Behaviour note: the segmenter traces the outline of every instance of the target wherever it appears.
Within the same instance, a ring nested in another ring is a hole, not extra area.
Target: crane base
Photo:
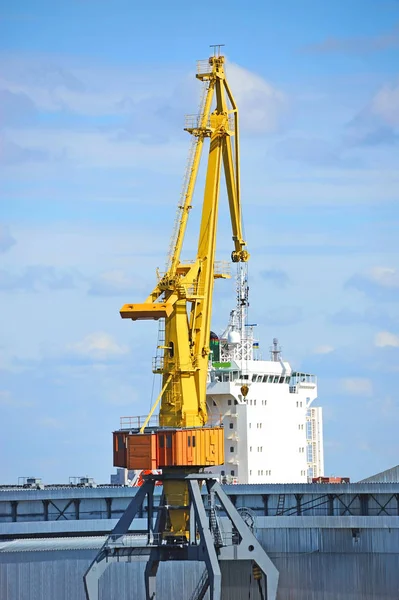
[[[112,562],[129,562],[147,557],[147,565],[145,571],[146,600],[156,600],[156,576],[160,561],[204,561],[206,568],[189,600],[201,600],[209,588],[211,600],[221,600],[223,583],[220,566],[221,561],[241,560],[252,561],[255,568],[259,568],[263,574],[263,582],[259,579],[259,586],[261,597],[271,600],[276,600],[279,574],[275,566],[252,532],[243,520],[214,475],[197,473],[186,475],[145,475],[145,483],[139,489],[84,576],[84,582],[87,600],[99,600],[99,584],[102,574]],[[154,487],[156,482],[166,480],[187,480],[190,497],[189,539],[164,537],[166,513],[163,494],[158,507],[154,507]],[[129,528],[147,496],[147,528],[145,532],[135,532]],[[216,499],[228,518],[228,526],[221,526],[217,513]],[[208,504],[206,508],[201,494],[200,485],[205,480],[208,493]],[[157,508],[157,514],[155,525],[153,516]],[[265,594],[261,589],[265,585]]]

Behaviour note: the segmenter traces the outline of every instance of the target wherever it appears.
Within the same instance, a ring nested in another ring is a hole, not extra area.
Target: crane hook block
[[[169,317],[173,311],[173,304],[167,303],[143,303],[139,304],[125,304],[120,311],[121,318],[126,318],[134,320],[156,320]]]

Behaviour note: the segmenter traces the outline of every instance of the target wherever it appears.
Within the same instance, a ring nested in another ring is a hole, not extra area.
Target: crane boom
[[[238,110],[225,76],[223,56],[212,56],[205,66],[201,61],[197,78],[208,83],[203,114],[187,119],[186,130],[197,138],[193,163],[181,212],[180,222],[171,261],[168,269],[143,304],[135,305],[130,304],[122,306],[121,317],[135,320],[165,318],[165,340],[163,358],[157,372],[163,373],[163,386],[167,385],[161,400],[160,425],[178,427],[199,427],[207,423],[206,398],[206,382],[209,354],[209,341],[213,294],[214,278],[223,275],[214,271],[220,179],[223,161],[230,212],[234,245],[232,256],[233,262],[244,261],[249,259],[242,233],[239,174]],[[180,257],[204,142],[209,136],[210,144],[201,221],[196,258],[193,264],[182,264]],[[211,113],[212,102],[216,95],[216,106]],[[233,147],[232,137],[236,139]]]

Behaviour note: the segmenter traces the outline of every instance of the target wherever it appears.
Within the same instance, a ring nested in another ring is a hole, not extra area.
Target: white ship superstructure
[[[313,477],[323,476],[324,470],[322,424],[322,408],[311,406],[317,395],[317,376],[308,373],[293,371],[289,363],[282,359],[278,340],[274,338],[270,353],[270,360],[262,360],[259,351],[259,344],[254,338],[254,324],[247,324],[248,290],[246,268],[240,264],[237,279],[237,308],[231,312],[229,325],[221,336],[211,335],[212,360],[208,376],[207,400],[209,415],[212,420],[222,419],[225,430],[225,465],[214,469],[227,481],[234,483],[306,483]]]

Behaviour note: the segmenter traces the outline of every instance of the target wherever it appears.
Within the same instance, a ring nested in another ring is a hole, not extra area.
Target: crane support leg
[[[222,600],[223,585],[221,561],[253,561],[263,572],[266,582],[266,588],[264,596],[268,600],[276,600],[279,573],[271,560],[254,535],[245,523],[223,489],[213,475],[201,473],[177,474],[148,475],[144,484],[138,491],[88,570],[84,577],[87,600],[98,600],[100,579],[106,568],[113,562],[131,562],[137,560],[147,560],[145,575],[146,600],[156,600],[156,577],[160,561],[200,561],[205,563],[206,568],[189,600],[199,600],[204,598],[206,590],[210,589],[210,600]],[[175,541],[164,537],[165,523],[168,513],[173,507],[165,505],[165,494],[162,495],[159,506],[154,506],[154,485],[157,480],[180,481],[185,480],[189,491],[190,537],[178,536]],[[130,527],[147,495],[147,531],[134,532]],[[203,481],[206,481],[209,503],[205,506],[200,487]],[[222,528],[217,513],[215,501],[220,505],[225,521]],[[153,515],[158,508],[155,526]]]
[[[156,596],[156,577],[159,565],[158,554],[158,549],[152,549],[145,569],[145,575],[146,599],[151,600],[155,600]],[[165,500],[164,494],[162,494],[157,515],[154,532],[164,531],[166,519],[166,511],[159,508],[164,506]]]
[[[189,485],[191,500],[193,504],[200,537],[205,549],[205,563],[207,568],[210,587],[210,600],[221,600],[221,573],[213,538],[209,526],[209,520],[207,517],[200,490],[197,480],[190,480]]]
[[[277,569],[254,535],[247,526],[229,498],[222,488],[218,481],[214,479],[207,480],[207,487],[209,492],[213,491],[215,495],[219,500],[225,513],[238,535],[238,539],[234,545],[225,545],[220,548],[219,560],[250,560],[256,562],[266,578],[267,600],[275,600],[277,597],[277,592],[279,573]]]
[[[87,600],[99,600],[99,582],[102,575],[111,562],[125,560],[126,552],[122,552],[125,547],[122,543],[122,539],[129,530],[130,526],[142,505],[146,495],[148,495],[148,502],[152,501],[155,481],[146,481],[133,498],[122,516],[109,536],[87,571],[84,576],[84,583]],[[147,532],[147,541],[151,543],[153,535],[151,522]]]

